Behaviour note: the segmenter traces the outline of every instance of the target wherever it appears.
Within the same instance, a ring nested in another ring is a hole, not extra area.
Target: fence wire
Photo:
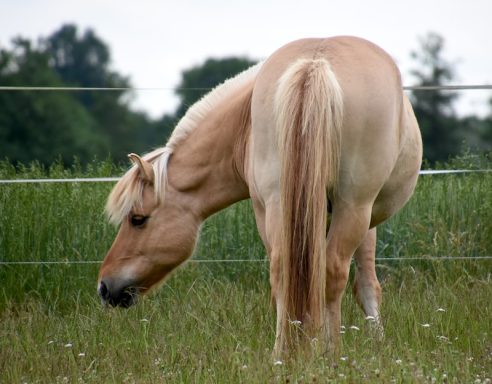
[[[109,92],[120,91],[174,91],[178,90],[195,91],[209,91],[214,88],[149,87],[54,87],[46,86],[42,87],[24,86],[0,86],[0,91],[33,91],[37,92],[56,91],[70,92],[91,91],[104,91]],[[96,182],[115,182],[119,180],[119,177],[103,177],[99,178],[78,178],[56,179],[20,179],[0,180],[0,184],[50,183],[73,183]],[[419,257],[383,257],[375,258],[376,262],[397,261],[437,261],[492,260],[492,256],[436,256],[428,257],[423,256]],[[492,85],[430,85],[426,86],[402,86],[405,91],[446,91],[469,90],[492,90]],[[0,266],[23,265],[88,265],[101,264],[103,261],[95,260],[90,260],[84,261],[78,260],[64,260],[62,261],[0,261]],[[207,260],[193,259],[188,262],[197,264],[208,263],[213,264],[226,263],[263,263],[269,261],[266,259],[237,259]],[[492,169],[480,170],[421,170],[420,175],[458,174],[471,173],[487,173],[492,172]]]
[[[377,262],[386,262],[395,261],[399,262],[408,261],[455,261],[478,260],[492,260],[492,256],[423,256],[419,257],[378,257],[374,260]],[[102,260],[60,260],[58,261],[0,261],[0,266],[19,265],[33,266],[38,265],[88,265],[101,264]],[[215,260],[213,259],[208,260],[192,259],[187,262],[197,264],[225,264],[248,263],[263,263],[268,262],[268,259],[219,259]]]
[[[142,92],[149,91],[210,91],[214,88],[204,87],[124,87],[68,87],[46,86],[0,86],[0,91],[27,91],[44,92],[51,91],[74,92],[99,91],[110,92],[133,91]],[[403,89],[407,91],[448,91],[471,90],[492,90],[492,85],[486,84],[480,85],[476,84],[474,85],[423,85],[403,86]]]
[[[45,179],[14,179],[0,180],[0,184],[28,184],[51,183],[82,183],[87,182],[91,183],[98,182],[116,182],[121,179],[118,177],[101,177],[99,178],[76,178],[54,179],[47,178]],[[422,170],[418,173],[421,175],[430,175],[453,174],[478,173],[488,173],[492,172],[492,169],[472,170],[459,169],[457,170]]]

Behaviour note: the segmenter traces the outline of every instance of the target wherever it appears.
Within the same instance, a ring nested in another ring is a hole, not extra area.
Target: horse
[[[294,41],[280,48],[265,60],[223,83],[191,107],[176,126],[166,145],[143,156],[129,154],[133,165],[114,187],[107,200],[106,211],[110,221],[121,227],[101,266],[98,281],[98,294],[105,305],[129,307],[188,259],[193,252],[201,223],[209,216],[240,200],[251,198],[258,230],[269,259],[271,295],[276,312],[276,332],[273,355],[280,356],[303,342],[297,336],[301,333],[308,340],[318,340],[325,350],[337,351],[340,340],[341,301],[347,284],[352,257],[356,264],[353,288],[356,300],[363,310],[382,329],[380,313],[381,289],[375,270],[376,226],[396,213],[410,198],[416,185],[422,157],[422,142],[419,128],[411,105],[402,88],[400,73],[391,56],[374,44],[358,37],[342,36],[329,38],[311,38]]]

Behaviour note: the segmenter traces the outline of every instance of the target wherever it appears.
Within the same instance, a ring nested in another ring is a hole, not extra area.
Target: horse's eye
[[[147,216],[138,215],[134,215],[130,217],[130,222],[133,227],[142,227],[145,223],[149,217]]]

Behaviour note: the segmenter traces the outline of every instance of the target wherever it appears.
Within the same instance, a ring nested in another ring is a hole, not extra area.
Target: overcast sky
[[[139,0],[0,0],[0,46],[7,47],[12,37],[19,35],[30,38],[48,36],[64,23],[75,23],[81,28],[93,28],[99,37],[110,46],[112,57],[112,69],[130,77],[134,87],[175,87],[179,81],[181,71],[210,57],[221,57],[235,55],[246,55],[254,59],[262,59],[287,42],[304,37],[323,37],[344,34],[355,35],[371,40],[385,49],[395,58],[402,72],[405,85],[411,85],[413,80],[408,74],[412,64],[410,52],[418,48],[418,38],[433,30],[445,37],[446,47],[444,54],[447,59],[457,62],[458,84],[492,84],[492,0],[414,0],[410,1],[388,0],[274,0],[251,0],[245,1],[223,0],[183,0],[177,1]],[[155,117],[175,109],[176,103],[172,90],[159,91],[141,91],[136,93],[135,107],[146,111]],[[459,108],[462,113],[486,113],[486,99],[492,96],[490,91],[468,91],[463,93],[463,99]]]

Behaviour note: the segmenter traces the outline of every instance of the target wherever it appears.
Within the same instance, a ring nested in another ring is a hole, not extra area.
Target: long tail
[[[324,59],[300,59],[290,66],[280,79],[275,97],[275,112],[281,172],[280,179],[282,221],[281,251],[282,265],[282,286],[283,312],[277,315],[282,316],[284,341],[290,341],[289,322],[300,321],[308,329],[315,333],[323,327],[325,313],[326,261],[326,239],[328,207],[328,193],[336,188],[340,160],[341,142],[341,127],[343,115],[343,98],[340,86],[328,61]]]

